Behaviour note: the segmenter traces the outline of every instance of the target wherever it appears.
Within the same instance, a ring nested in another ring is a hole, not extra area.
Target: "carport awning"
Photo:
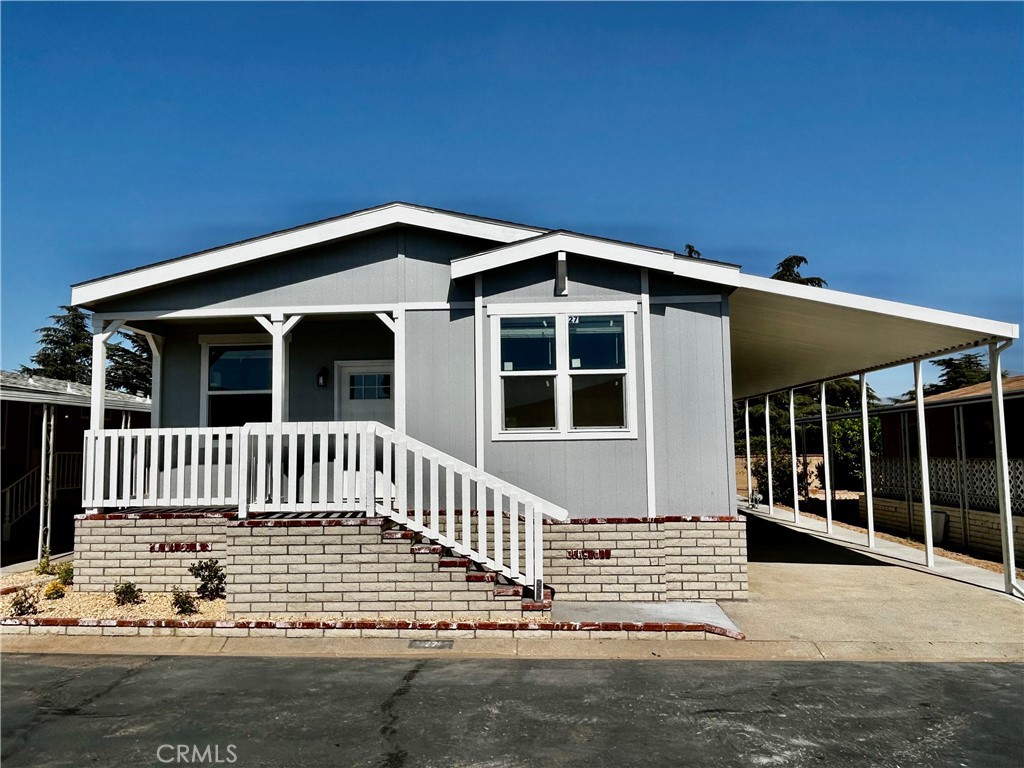
[[[1020,336],[1017,325],[829,290],[793,284],[742,274],[736,276],[736,289],[730,296],[731,347],[734,397],[745,398],[881,368]]]

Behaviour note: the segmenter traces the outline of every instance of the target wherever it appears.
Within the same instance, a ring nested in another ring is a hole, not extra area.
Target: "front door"
[[[394,427],[394,400],[393,396],[394,362],[390,360],[384,361],[338,361],[335,365],[335,419],[343,421],[375,421]]]

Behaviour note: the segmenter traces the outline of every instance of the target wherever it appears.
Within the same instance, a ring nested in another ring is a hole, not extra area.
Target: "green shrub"
[[[70,562],[61,562],[55,568],[55,575],[58,582],[65,587],[73,585],[73,564]]]
[[[23,616],[32,615],[38,613],[38,598],[36,593],[30,591],[26,588],[22,588],[15,593],[11,601],[11,612],[13,616]]]
[[[43,546],[42,555],[38,562],[38,563],[34,570],[38,575],[54,575],[55,571],[55,567],[50,560],[50,552],[48,546]]]
[[[115,603],[120,606],[139,604],[143,601],[143,591],[133,582],[121,582],[116,585],[113,591]]]
[[[63,598],[65,595],[65,586],[58,580],[54,580],[47,585],[43,593],[44,599],[51,600],[55,600]]]
[[[213,600],[225,597],[226,574],[224,569],[216,559],[209,559],[192,564],[188,569],[190,574],[198,579],[200,583],[196,591],[198,598],[206,600]]]
[[[177,615],[191,615],[197,613],[198,609],[195,600],[191,594],[175,586],[172,590],[172,604]]]

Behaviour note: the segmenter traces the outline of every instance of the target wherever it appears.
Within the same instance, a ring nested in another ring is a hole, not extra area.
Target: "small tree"
[[[772,279],[817,287],[827,287],[827,282],[823,278],[811,276],[805,277],[801,275],[798,269],[808,263],[807,258],[803,256],[794,254],[787,257],[778,264],[776,272],[770,277]]]
[[[21,366],[21,372],[29,374],[89,385],[91,378],[92,337],[87,324],[87,317],[79,308],[71,306],[60,306],[64,313],[50,316],[53,325],[36,330],[40,334],[39,349],[31,359],[33,366]]]
[[[113,344],[108,347],[108,355],[110,362],[107,372],[107,388],[114,390],[118,390],[135,395],[150,396],[152,389],[152,352],[145,337],[138,334],[131,333],[120,335],[128,344]]]

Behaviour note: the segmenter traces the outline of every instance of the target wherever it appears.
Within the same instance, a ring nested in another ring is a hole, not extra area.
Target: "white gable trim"
[[[384,206],[241,243],[99,279],[72,288],[72,304],[79,305],[108,299],[138,290],[195,276],[207,272],[236,266],[267,257],[394,225],[408,225],[501,242],[513,242],[541,234],[545,230],[490,221],[404,204],[390,204]]]
[[[673,252],[634,245],[606,241],[572,233],[556,232],[542,235],[484,252],[452,260],[452,278],[456,279],[488,270],[563,251],[571,253],[669,272],[673,272],[673,263],[676,259]],[[731,268],[709,264],[697,264],[698,271],[708,274],[704,279],[712,279],[717,270]]]

